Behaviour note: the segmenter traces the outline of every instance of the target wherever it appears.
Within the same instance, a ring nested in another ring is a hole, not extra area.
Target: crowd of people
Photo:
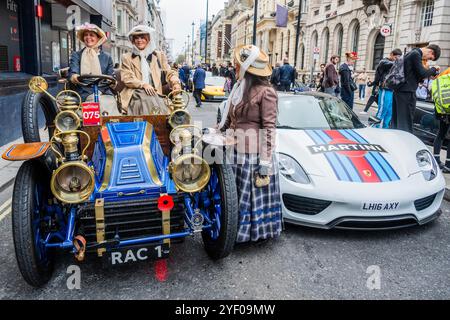
[[[111,57],[100,49],[107,39],[105,34],[98,26],[87,24],[78,28],[78,37],[85,44],[85,48],[72,54],[70,65],[69,80],[85,101],[92,101],[94,94],[79,82],[80,75],[113,75],[120,79],[122,87],[103,88],[100,93],[100,104],[108,115],[142,115],[166,113],[163,97],[172,91],[188,90],[193,92],[197,107],[201,107],[201,97],[205,84],[206,72],[224,78],[224,90],[228,97],[219,130],[254,130],[260,135],[254,140],[261,144],[254,151],[247,141],[235,149],[233,167],[235,174],[239,200],[239,233],[237,242],[257,241],[277,237],[281,231],[281,204],[276,163],[274,157],[278,102],[277,91],[291,91],[296,84],[298,74],[287,58],[273,68],[266,53],[256,46],[246,45],[235,48],[233,63],[208,65],[199,63],[193,71],[187,64],[170,66],[165,54],[156,47],[152,36],[153,30],[147,26],[135,26],[128,35],[134,51],[124,55],[119,66],[114,67]],[[414,49],[403,56],[403,51],[396,49],[380,62],[375,72],[375,78],[371,82],[365,69],[355,73],[354,65],[359,56],[354,52],[347,52],[342,64],[339,56],[333,55],[327,64],[322,64],[316,89],[332,96],[339,97],[353,110],[355,91],[359,91],[359,100],[365,100],[366,85],[372,87],[372,92],[364,112],[376,101],[378,105],[377,115],[383,128],[392,128],[412,132],[412,123],[417,97],[429,98],[425,90],[438,75],[439,67],[428,67],[428,62],[438,60],[442,51],[436,44]],[[439,152],[450,125],[446,115],[440,118],[441,128],[435,142],[434,155],[439,162]],[[120,111],[112,94],[116,89],[121,98]],[[450,144],[445,166],[450,172]]]

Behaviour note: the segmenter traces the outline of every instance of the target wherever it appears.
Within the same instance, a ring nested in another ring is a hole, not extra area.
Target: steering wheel
[[[96,85],[99,89],[110,87],[116,85],[117,81],[114,77],[106,75],[82,75],[78,77],[78,81],[81,86],[86,87],[92,87]]]

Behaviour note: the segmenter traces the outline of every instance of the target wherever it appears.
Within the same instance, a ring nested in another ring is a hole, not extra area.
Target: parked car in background
[[[223,101],[227,99],[224,90],[225,79],[223,77],[217,76],[209,76],[209,71],[208,73],[205,82],[206,87],[203,89],[202,94],[202,101],[206,101],[217,102]]]

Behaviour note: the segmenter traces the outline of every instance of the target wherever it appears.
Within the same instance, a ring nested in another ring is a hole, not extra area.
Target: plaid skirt
[[[257,154],[234,153],[233,169],[236,181],[239,205],[239,223],[238,234],[236,242],[240,243],[278,237],[282,229],[281,202],[278,171],[276,168],[276,162],[274,161],[273,175],[271,176],[269,185],[258,189],[254,184],[255,178],[255,172],[258,172],[259,166],[259,158]]]

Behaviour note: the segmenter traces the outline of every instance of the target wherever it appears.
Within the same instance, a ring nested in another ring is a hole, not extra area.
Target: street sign
[[[318,47],[314,47],[314,52],[313,50],[314,54],[319,54],[320,52],[320,48]]]
[[[385,37],[390,36],[391,34],[391,26],[386,24],[384,25],[380,28],[380,34]]]
[[[320,54],[318,53],[314,53],[313,58],[315,60],[319,60],[319,58]]]

